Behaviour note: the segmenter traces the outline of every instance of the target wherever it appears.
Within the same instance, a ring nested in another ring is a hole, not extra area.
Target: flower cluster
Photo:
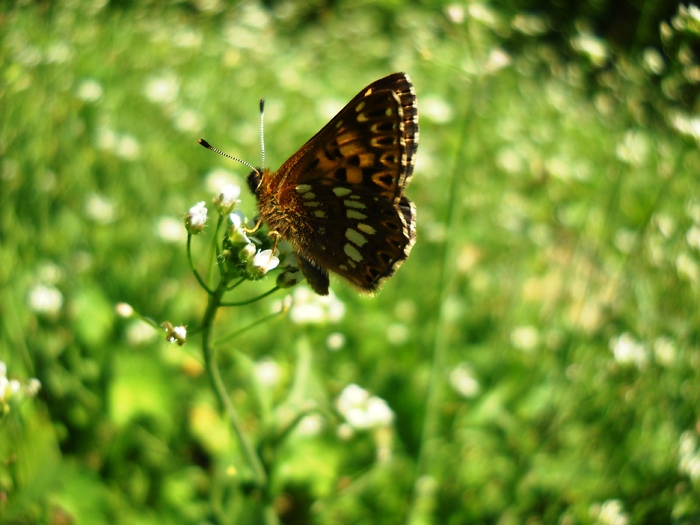
[[[35,396],[41,388],[41,384],[38,379],[34,378],[29,379],[24,385],[19,380],[13,379],[8,379],[7,374],[7,366],[5,362],[0,361],[0,418],[11,410],[11,405],[25,398],[31,398]]]
[[[341,393],[337,400],[336,405],[338,411],[344,418],[349,425],[355,430],[367,430],[390,426],[394,420],[394,413],[385,401],[379,397],[370,395],[369,392],[355,384],[349,384]]]
[[[275,269],[281,270],[275,284],[282,289],[293,286],[302,280],[293,252],[287,243],[258,229],[259,224],[248,220],[239,206],[240,187],[229,183],[219,193],[213,202],[221,221],[223,238],[219,252],[222,274],[229,282],[239,278],[250,280],[259,280]],[[199,202],[190,209],[185,220],[185,225],[189,235],[197,235],[203,231],[207,220],[208,211],[205,202]]]

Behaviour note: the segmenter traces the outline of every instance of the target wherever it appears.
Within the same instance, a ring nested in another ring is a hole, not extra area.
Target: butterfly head
[[[258,188],[259,188],[262,182],[262,170],[257,169],[253,169],[247,177],[248,186],[251,192],[255,195],[257,195]]]

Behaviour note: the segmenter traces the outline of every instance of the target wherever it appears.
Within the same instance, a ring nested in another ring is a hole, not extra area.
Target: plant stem
[[[220,407],[224,411],[233,430],[239,442],[246,460],[254,474],[256,487],[267,493],[267,474],[253,446],[243,430],[240,419],[228,395],[220,374],[216,357],[216,353],[211,343],[212,328],[214,317],[221,304],[221,300],[226,290],[224,285],[220,283],[216,290],[210,294],[207,306],[202,321],[202,349],[206,371]]]

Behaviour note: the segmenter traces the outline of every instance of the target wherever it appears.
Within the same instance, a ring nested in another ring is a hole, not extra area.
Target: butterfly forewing
[[[266,170],[255,190],[261,217],[272,231],[289,241],[297,253],[301,269],[313,289],[320,294],[328,294],[328,270],[335,272],[365,291],[375,291],[407,257],[415,240],[415,210],[411,202],[402,193],[411,175],[418,136],[417,113],[413,88],[405,73],[397,73],[379,80],[364,89],[274,174]]]

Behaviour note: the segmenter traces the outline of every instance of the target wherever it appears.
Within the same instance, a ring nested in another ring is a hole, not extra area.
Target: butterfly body
[[[272,233],[288,241],[296,253],[300,269],[313,289],[322,296],[328,293],[329,271],[339,274],[363,291],[372,292],[377,290],[408,256],[415,241],[415,207],[403,193],[412,173],[418,136],[416,97],[407,74],[396,73],[370,84],[354,98],[325,126],[275,172],[267,170],[251,172],[247,181],[257,199],[260,217]]]

